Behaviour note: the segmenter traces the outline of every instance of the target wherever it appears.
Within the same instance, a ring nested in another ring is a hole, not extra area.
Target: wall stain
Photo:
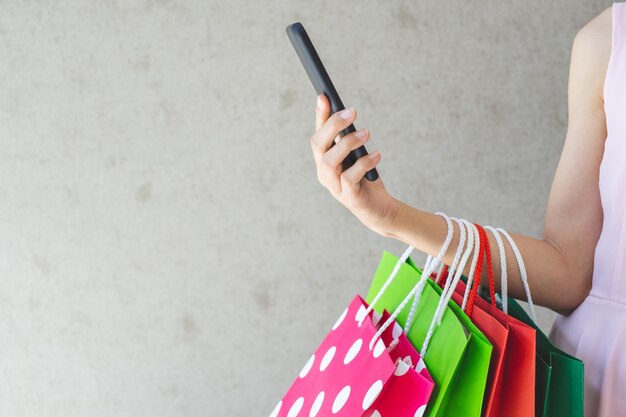
[[[180,319],[180,323],[183,334],[182,338],[184,342],[190,343],[197,339],[198,336],[201,332],[200,328],[196,321],[188,315],[184,314]]]
[[[33,258],[34,264],[37,268],[42,274],[47,276],[50,275],[51,268],[49,263],[48,261],[44,256],[36,254],[32,254]]]
[[[137,189],[135,194],[136,200],[142,203],[146,202],[152,198],[152,184],[149,182],[144,184]]]
[[[281,110],[285,110],[293,106],[294,103],[297,97],[295,90],[291,89],[287,89],[283,91],[282,91],[279,98],[279,109]]]
[[[413,28],[417,26],[417,21],[416,17],[412,14],[410,10],[405,4],[401,4],[398,9],[398,11],[395,16],[398,23],[401,28]]]
[[[253,296],[255,301],[261,309],[266,310],[268,310],[271,306],[271,299],[269,294],[267,290],[265,289],[257,289],[253,292]]]

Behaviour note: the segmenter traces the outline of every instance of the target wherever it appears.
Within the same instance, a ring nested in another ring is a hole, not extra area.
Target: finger
[[[369,132],[365,129],[360,129],[360,130],[345,136],[333,147],[328,150],[323,156],[324,163],[334,169],[344,161],[350,152],[358,148],[368,141],[369,137]]]
[[[328,100],[324,94],[320,94],[317,98],[316,105],[316,124],[315,131],[318,131],[330,116],[330,105]]]
[[[329,117],[311,138],[312,144],[311,142],[312,147],[320,152],[325,153],[331,146],[335,138],[340,132],[352,124],[356,117],[356,112],[354,108],[349,108],[336,113]]]
[[[355,193],[359,191],[361,181],[366,173],[377,165],[381,158],[381,152],[375,151],[358,159],[352,166],[342,173],[340,177],[342,192]]]

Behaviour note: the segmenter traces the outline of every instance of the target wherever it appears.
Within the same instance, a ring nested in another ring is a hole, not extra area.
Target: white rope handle
[[[396,276],[399,271],[401,267],[406,261],[414,249],[410,244],[402,255],[398,260],[392,272],[368,307],[362,317],[359,321],[358,326],[360,327],[365,319],[373,309],[375,305],[380,299],[389,286]]]
[[[459,219],[453,217],[450,219],[454,221],[458,224],[460,232],[460,238],[456,253],[452,263],[449,269],[447,274],[449,278],[453,276],[459,262],[464,252],[466,237],[467,233],[462,223]],[[448,289],[450,285],[451,279],[447,279],[446,282],[444,292]],[[435,282],[439,285],[439,280]]]
[[[391,283],[395,278],[401,267],[406,261],[414,249],[410,244],[403,254],[398,260],[392,272],[366,310],[358,324],[360,327],[365,319],[373,309],[376,304],[380,299]],[[450,220],[446,214],[438,211],[436,214],[440,216],[445,220],[448,227],[448,233],[444,245],[447,249],[452,239],[452,229]],[[429,267],[433,261],[432,257],[429,254],[425,267],[425,269]],[[445,254],[445,250],[442,255],[441,250],[438,255],[438,259],[443,257]],[[423,279],[423,274],[422,278],[418,284],[419,285]],[[435,267],[433,263],[432,267],[433,271]]]
[[[501,295],[503,300],[507,299],[508,295],[508,287],[507,262],[505,250],[502,238],[497,230],[490,226],[485,226],[484,229],[489,230],[493,235],[496,241],[498,248],[500,260],[501,278],[500,277],[501,285]],[[503,311],[508,314],[508,302],[503,301]]]
[[[528,282],[527,273],[521,253],[518,247],[510,235],[505,230],[501,228],[497,228],[497,231],[503,234],[508,241],[515,255],[517,261],[521,279],[527,298],[529,306],[530,315],[533,322],[537,323],[537,320],[533,301],[532,300],[531,294]],[[508,308],[508,298],[503,298],[503,308]]]
[[[465,255],[465,247],[466,236],[468,236],[468,246],[473,244],[473,235],[467,231],[462,219],[453,218],[451,219],[458,224],[460,232],[460,239],[456,254],[452,264],[448,271],[448,276],[442,291],[441,297],[445,297],[449,290],[454,280],[456,270],[459,265],[459,263]]]
[[[471,264],[469,273],[467,278],[466,289],[461,307],[465,311],[473,283],[475,269],[480,255],[480,239],[477,227],[473,224],[470,223],[473,231],[474,239],[474,253]]]
[[[438,269],[436,279],[435,281],[438,285],[440,281],[442,276],[442,272],[445,265],[443,262],[442,262]]]
[[[451,222],[447,215],[441,212],[437,212],[436,214],[444,218],[448,227],[448,230],[446,238],[442,247],[434,261],[427,261],[420,280],[413,288],[391,315],[372,338],[369,344],[369,350],[373,348],[374,343],[395,320],[396,318],[408,303],[414,296],[419,298],[418,293],[421,294],[428,278],[442,260],[449,246],[452,239],[453,230]],[[409,320],[407,317],[407,323]]]
[[[443,266],[442,260],[445,255],[452,240],[454,231],[451,220],[445,213],[437,212],[436,214],[441,216],[445,220],[447,227],[447,236],[436,258],[434,260],[430,254],[422,272],[421,278],[417,285],[418,289],[414,297],[413,302],[405,323],[404,330],[405,334],[408,334],[412,326],[423,290],[432,271],[440,264],[439,275]]]
[[[459,226],[460,228],[460,241],[451,266],[448,271],[448,276],[450,276],[455,268],[460,259],[462,254],[466,236],[465,230]],[[442,272],[445,264],[442,262],[439,268],[435,281],[436,284],[440,284],[442,276]],[[450,219],[458,222],[456,218],[453,217]]]
[[[480,238],[474,235],[472,231],[475,226],[465,219],[459,219],[464,225],[468,232],[469,237],[468,244],[458,269],[452,276],[451,283],[447,291],[444,290],[446,298],[446,303],[443,305],[448,305],[460,281],[468,259],[472,252],[472,251],[476,250],[475,240]],[[441,309],[437,321],[438,326],[441,323],[445,310]]]
[[[426,355],[429,344],[436,328],[441,324],[443,316],[463,273],[465,266],[474,247],[474,234],[472,233],[471,224],[467,221],[463,219],[453,219],[458,223],[459,227],[463,232],[467,229],[468,238],[466,247],[458,265],[458,269],[451,269],[445,286],[443,290],[432,321],[425,337],[420,354],[423,358]],[[464,244],[459,243],[459,247],[464,248]]]

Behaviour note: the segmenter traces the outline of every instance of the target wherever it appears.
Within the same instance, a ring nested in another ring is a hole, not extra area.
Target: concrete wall
[[[540,237],[547,196],[565,136],[567,72],[571,44],[577,29],[611,3],[605,0],[495,1],[343,2],[143,1],[110,2],[45,1],[0,1],[0,416],[248,416],[268,414],[351,296],[366,290],[383,249],[399,253],[405,245],[370,233],[318,184],[308,142],[312,127],[315,95],[285,35],[284,26],[299,19],[307,26],[346,104],[358,108],[358,126],[372,130],[371,150],[382,150],[381,174],[392,195],[416,206]],[[542,310],[542,324],[548,329],[553,316]]]

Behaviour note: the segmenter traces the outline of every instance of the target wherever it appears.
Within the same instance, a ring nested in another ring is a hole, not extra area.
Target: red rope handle
[[[481,234],[482,227],[478,224],[474,223],[478,230],[479,238],[479,243],[478,256],[473,279],[473,286],[470,293],[466,307],[465,311],[468,316],[472,316],[474,301],[480,284],[482,268],[483,260],[483,253],[485,246],[485,240],[486,236],[483,231]]]
[[[441,278],[442,278],[440,285],[443,288],[445,285],[448,279],[448,275],[449,269],[448,265],[444,264],[443,268],[442,269],[442,274]]]
[[[487,265],[489,285],[491,304],[496,308],[495,286],[494,279],[494,275],[492,267],[492,262],[490,246],[485,230],[479,225],[479,234],[481,230],[485,237],[485,249],[487,261]]]
[[[479,254],[474,275],[474,282],[470,294],[466,308],[466,314],[471,317],[473,311],[474,301],[479,289],[482,272],[483,257],[486,258],[489,284],[489,288],[491,300],[491,304],[495,307],[496,305],[495,288],[494,275],[492,266],[492,262],[490,246],[485,230],[480,225],[475,223],[478,231],[480,244]]]
[[[443,269],[442,267],[441,277],[443,280],[439,285],[443,287],[444,286],[447,280],[448,276],[448,265],[444,264]],[[430,278],[434,281],[436,281],[438,273],[438,271],[433,271],[430,276]]]

